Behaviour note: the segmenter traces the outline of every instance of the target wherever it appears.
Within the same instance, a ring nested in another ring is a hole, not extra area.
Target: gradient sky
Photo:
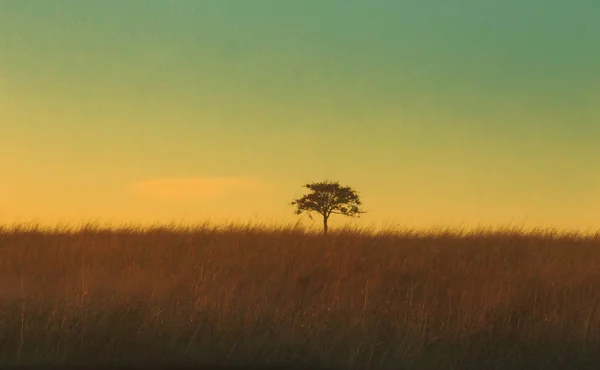
[[[78,222],[83,219],[142,222],[216,220],[295,220],[289,201],[303,194],[303,184],[328,178],[357,188],[368,212],[358,224],[396,224],[419,227],[467,225],[518,225],[600,229],[600,2],[596,0],[450,0],[250,0],[0,0],[0,223],[25,220]]]

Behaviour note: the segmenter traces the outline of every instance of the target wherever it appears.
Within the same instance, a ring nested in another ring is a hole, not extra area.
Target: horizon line
[[[321,233],[323,228],[319,222],[308,223],[302,220],[282,222],[270,222],[250,219],[246,221],[233,220],[215,221],[208,220],[190,221],[119,221],[121,222],[95,219],[88,220],[84,219],[78,222],[49,222],[43,223],[38,220],[6,222],[0,222],[0,233],[9,232],[63,232],[70,233],[99,231],[99,232],[122,231],[145,232],[158,230],[178,232],[194,232],[210,230],[215,231],[287,231],[292,230],[310,233],[314,232]],[[373,224],[363,225],[352,225],[348,223],[329,228],[331,233],[346,232],[365,234],[401,234],[424,235],[459,235],[463,236],[483,234],[501,234],[571,236],[585,236],[600,237],[600,228],[594,229],[588,228],[584,229],[552,226],[527,226],[523,224],[469,225],[422,226],[418,227],[397,223],[377,227]]]

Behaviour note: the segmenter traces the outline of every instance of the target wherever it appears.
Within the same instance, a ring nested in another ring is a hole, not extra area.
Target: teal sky
[[[124,222],[219,219],[294,220],[289,200],[302,194],[301,184],[328,178],[356,187],[368,211],[359,224],[398,224],[421,227],[435,226],[516,224],[600,229],[600,21],[600,2],[593,0],[508,0],[504,1],[356,0],[196,0],[0,0],[0,221],[28,220],[77,222],[90,217]]]

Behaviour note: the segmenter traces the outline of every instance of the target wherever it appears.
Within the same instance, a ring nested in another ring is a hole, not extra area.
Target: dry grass
[[[204,225],[195,228],[175,227],[101,229],[89,225],[76,231],[63,228],[48,230],[23,226],[0,229],[0,366],[20,364],[219,364],[226,365],[287,364],[358,369],[569,369],[600,368],[600,236],[562,235],[555,232],[482,231],[470,233],[367,232],[349,229],[323,236],[294,227],[230,226],[221,228]]]

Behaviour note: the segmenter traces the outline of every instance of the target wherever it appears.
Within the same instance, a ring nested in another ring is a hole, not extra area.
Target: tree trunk
[[[326,234],[327,234],[328,230],[328,223],[327,225],[328,218],[327,216],[323,216],[323,233]]]

